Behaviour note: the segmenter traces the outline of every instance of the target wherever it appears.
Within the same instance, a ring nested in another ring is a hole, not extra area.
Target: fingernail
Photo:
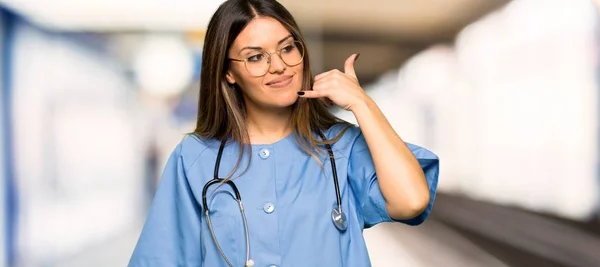
[[[306,93],[302,91],[298,91],[297,94],[299,95],[303,95]]]
[[[360,54],[361,53],[357,53],[354,60],[355,61],[359,58]]]

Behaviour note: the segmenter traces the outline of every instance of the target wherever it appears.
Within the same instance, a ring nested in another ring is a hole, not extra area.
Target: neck
[[[292,112],[291,108],[287,108],[279,110],[264,110],[251,108],[246,110],[247,118],[247,126],[251,144],[267,144],[275,142],[287,136],[292,132],[291,117]]]

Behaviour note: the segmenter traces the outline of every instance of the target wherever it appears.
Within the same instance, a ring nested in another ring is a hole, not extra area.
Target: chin
[[[281,95],[271,98],[271,101],[269,101],[268,105],[278,109],[280,108],[284,108],[289,107],[296,103],[296,102],[298,98],[296,91],[293,91],[293,93]]]
[[[274,106],[276,106],[279,108],[284,108],[289,107],[295,104],[298,98],[297,95],[296,97],[279,101],[276,103],[274,103]]]

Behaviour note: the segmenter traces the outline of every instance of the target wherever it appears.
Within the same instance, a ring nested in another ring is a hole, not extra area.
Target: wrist
[[[349,111],[353,112],[356,116],[357,113],[363,113],[369,110],[374,103],[374,101],[367,95],[364,96],[364,97],[358,100],[352,105],[350,107]]]

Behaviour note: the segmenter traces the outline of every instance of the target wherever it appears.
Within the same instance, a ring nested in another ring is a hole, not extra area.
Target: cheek
[[[237,85],[241,88],[242,92],[247,93],[251,93],[249,92],[253,90],[251,89],[257,85],[255,84],[260,84],[260,82],[262,78],[253,77],[252,77],[243,67],[239,68],[232,69],[231,73],[234,78]]]
[[[295,69],[294,70],[296,74],[296,82],[301,88],[303,81],[304,74],[303,70],[303,66],[302,65],[295,67]]]
[[[238,79],[238,84],[242,92],[246,95],[251,97],[252,98],[258,97],[262,92],[262,86],[263,78],[261,77],[258,78],[254,77],[245,77],[241,79]]]

